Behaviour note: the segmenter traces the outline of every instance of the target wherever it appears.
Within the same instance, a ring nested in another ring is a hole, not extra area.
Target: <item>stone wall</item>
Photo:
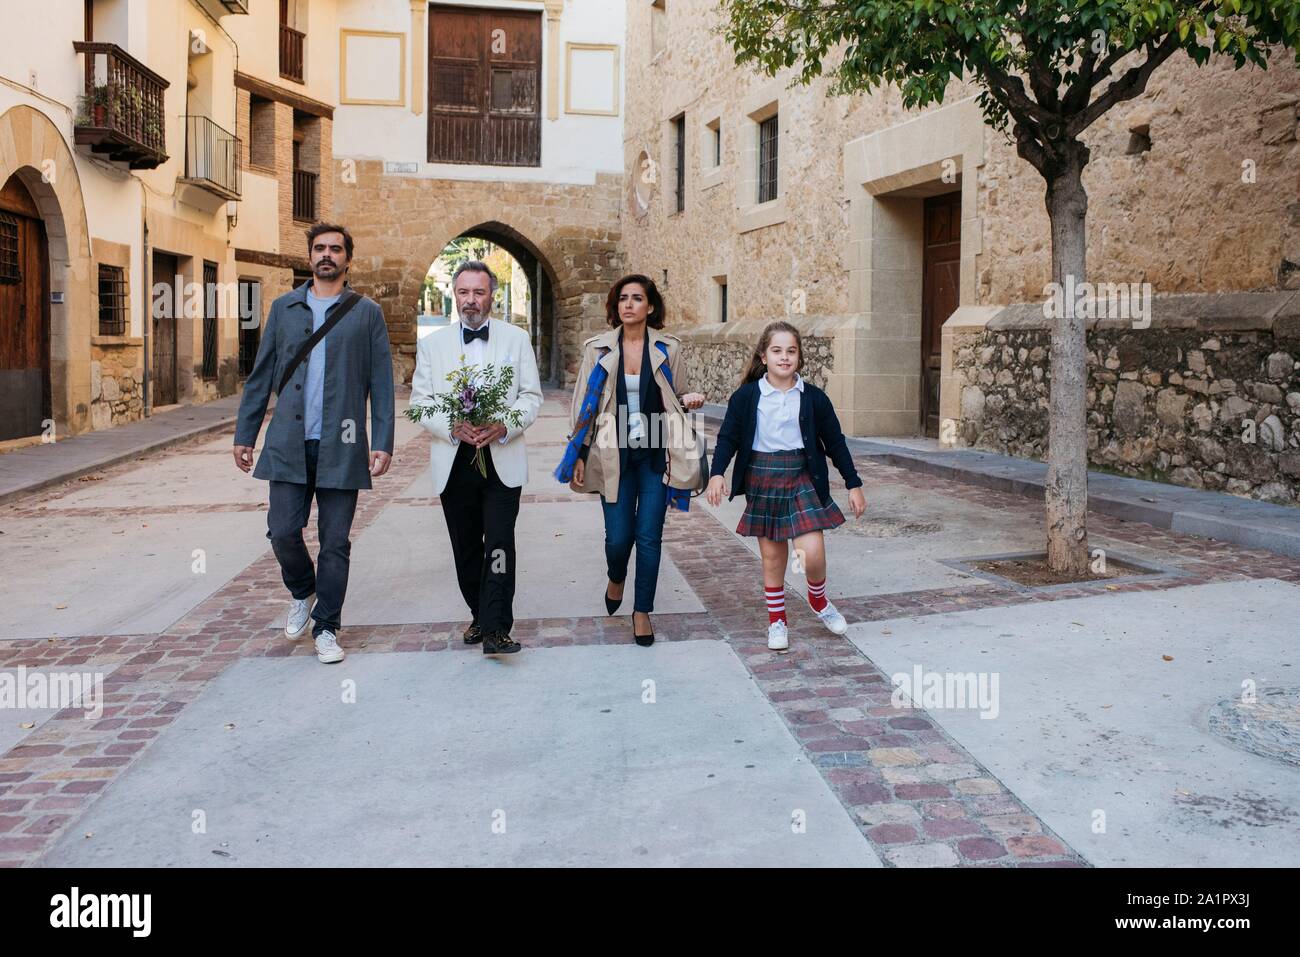
[[[1218,490],[1280,503],[1295,503],[1300,496],[1300,294],[1282,293],[1218,296],[1181,296],[1155,300],[1150,329],[1139,329],[1116,320],[1104,320],[1088,335],[1088,443],[1090,464],[1124,474],[1197,488]],[[954,345],[954,368],[961,381],[961,419],[954,423],[956,442],[1019,457],[1045,459],[1048,445],[1049,335],[1039,306],[1004,309],[979,333],[962,336]]]
[[[737,386],[767,322],[750,320],[668,330],[681,337],[683,341],[687,389],[705,394],[707,402],[725,404]],[[807,333],[801,328],[801,337],[804,353],[804,365],[800,374],[807,381],[826,390],[834,368],[834,336],[822,327]]]
[[[414,369],[418,302],[426,271],[449,241],[466,232],[487,236],[516,256],[534,256],[540,261],[553,288],[554,309],[542,304],[542,380],[551,372],[563,384],[571,384],[579,363],[581,341],[605,328],[604,303],[609,289],[624,272],[618,206],[622,185],[620,175],[598,175],[591,185],[517,181],[450,180],[385,174],[383,162],[368,160],[335,160],[332,216],[349,227],[356,243],[352,273],[357,289],[380,303],[387,319],[398,381],[409,382]],[[559,351],[552,360],[552,340]]]
[[[140,419],[143,408],[143,351],[141,345],[91,345],[91,427],[96,430]]]

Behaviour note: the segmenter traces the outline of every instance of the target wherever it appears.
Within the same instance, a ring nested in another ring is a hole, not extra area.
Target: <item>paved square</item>
[[[189,866],[580,865],[879,866],[875,853],[727,645],[717,642],[679,642],[643,648],[597,646],[532,650],[514,659],[488,660],[476,652],[358,655],[329,668],[304,658],[241,660],[212,682],[169,729],[49,852],[42,864],[89,866]],[[355,681],[356,704],[343,704],[343,684]],[[193,833],[195,811],[206,817],[206,833]],[[803,834],[791,827],[796,818],[807,822]],[[652,687],[655,703],[642,702]]]

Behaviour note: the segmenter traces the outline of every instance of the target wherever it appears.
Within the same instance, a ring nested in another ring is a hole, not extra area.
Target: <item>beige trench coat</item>
[[[571,480],[570,488],[578,492],[600,493],[610,503],[616,502],[620,476],[619,433],[616,401],[619,354],[618,343],[619,329],[612,329],[585,341],[570,414],[570,436],[576,430],[577,418],[593,367],[599,362],[606,370],[607,376],[592,428],[588,430],[585,443],[592,446],[586,463],[583,485]],[[704,440],[692,426],[679,398],[690,391],[685,383],[680,340],[673,335],[652,328],[647,330],[654,382],[659,386],[665,413],[666,470],[663,481],[672,488],[698,490],[702,480],[701,459],[705,451]],[[674,385],[669,384],[662,366],[667,361]],[[658,344],[664,341],[668,351],[667,359]]]

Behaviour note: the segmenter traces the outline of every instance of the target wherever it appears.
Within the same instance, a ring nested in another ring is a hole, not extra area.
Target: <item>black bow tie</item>
[[[463,341],[465,345],[476,339],[480,339],[486,343],[488,339],[488,335],[489,329],[486,323],[477,330],[472,330],[467,327],[463,327]]]

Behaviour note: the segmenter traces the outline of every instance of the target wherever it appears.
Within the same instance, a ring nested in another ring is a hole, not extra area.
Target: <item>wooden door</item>
[[[177,385],[177,325],[181,310],[181,284],[178,279],[179,265],[177,256],[154,252],[152,258],[152,280],[154,289],[152,331],[153,342],[152,359],[153,407],[175,404],[178,400]]]
[[[429,12],[429,91],[428,161],[433,162],[519,166],[540,166],[541,14],[531,12],[431,6]]]
[[[17,176],[11,176],[0,191],[0,440],[42,434],[45,420],[51,417],[49,341],[49,275],[45,228],[34,201]]]
[[[921,425],[926,435],[936,438],[939,434],[939,398],[942,340],[942,326],[959,304],[961,197],[960,191],[926,199],[924,205],[924,232],[921,371]]]

